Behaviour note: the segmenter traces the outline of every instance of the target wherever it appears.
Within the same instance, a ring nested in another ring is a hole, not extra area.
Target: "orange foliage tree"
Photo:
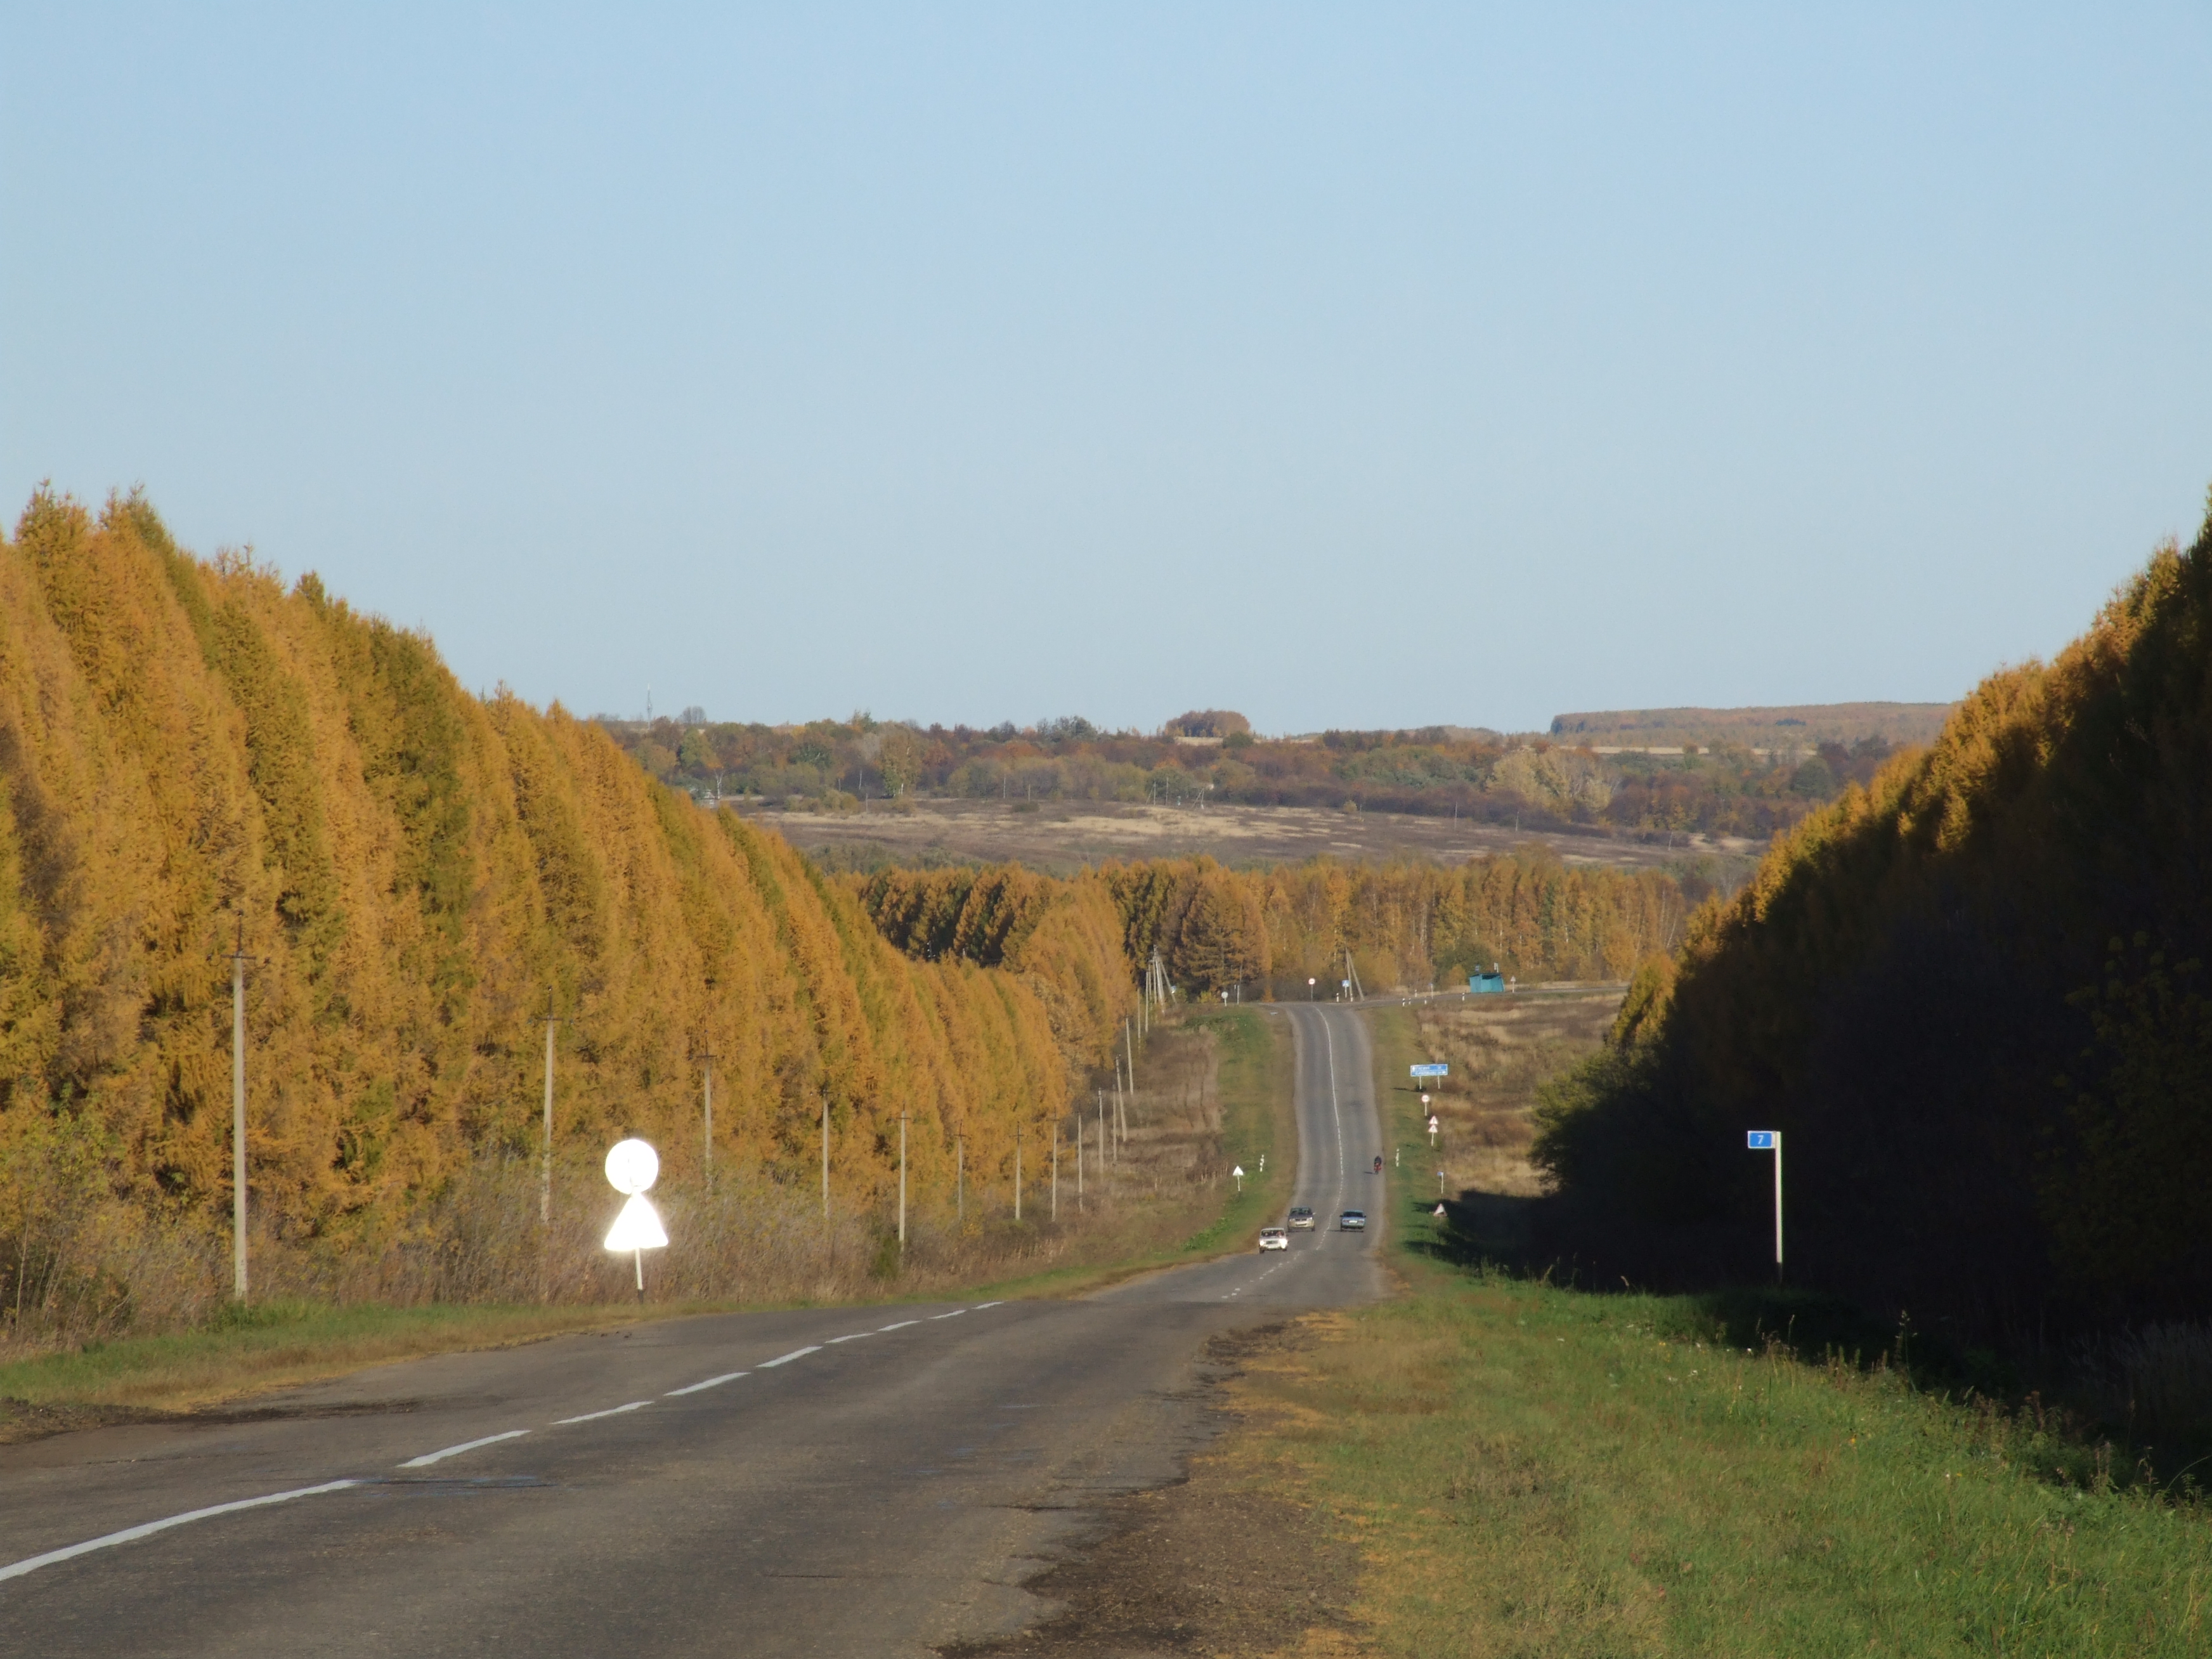
[[[545,1018],[557,1017],[556,1152],[581,1163],[626,1130],[653,1138],[678,1180],[702,1164],[700,1055],[715,1054],[717,1160],[811,1181],[826,1098],[838,1192],[868,1202],[894,1182],[900,1117],[908,1122],[916,1191],[949,1190],[956,1137],[975,1172],[1010,1163],[1014,1141],[1064,1111],[1071,1066],[1097,1049],[1128,992],[1097,966],[1097,918],[1067,912],[1030,929],[1002,967],[912,961],[890,947],[843,885],[826,879],[783,842],[653,782],[595,726],[501,694],[482,701],[460,689],[425,638],[353,611],[309,574],[289,587],[249,558],[185,555],[140,497],[112,499],[100,514],[42,491],[0,550],[0,1144],[66,1134],[97,1157],[113,1194],[179,1220],[220,1218],[229,1200],[229,952],[249,956],[250,1183],[259,1212],[280,1236],[345,1247],[387,1238],[471,1160],[536,1152]]]

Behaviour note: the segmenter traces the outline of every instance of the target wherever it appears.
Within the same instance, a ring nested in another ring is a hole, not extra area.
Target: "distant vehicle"
[[[1382,1169],[1382,1158],[1378,1155],[1373,1161],[1373,1172],[1379,1175]]]
[[[1289,1244],[1287,1230],[1278,1227],[1261,1229],[1259,1237],[1259,1249],[1263,1253],[1269,1250],[1287,1250]]]
[[[1366,1218],[1363,1210],[1347,1209],[1340,1213],[1339,1222],[1340,1231],[1365,1231]]]
[[[1309,1206],[1293,1206],[1289,1212],[1286,1219],[1290,1229],[1311,1230],[1316,1225],[1313,1211]]]

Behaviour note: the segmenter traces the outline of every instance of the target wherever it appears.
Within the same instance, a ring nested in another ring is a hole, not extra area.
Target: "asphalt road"
[[[1370,1162],[1381,1148],[1365,1026],[1352,1010],[1322,1005],[1282,1009],[1297,1036],[1301,1201],[1324,1218],[1286,1253],[1251,1253],[1148,1277],[1080,1300],[916,1305],[703,1317],[379,1368],[269,1400],[266,1420],[105,1428],[0,1449],[0,1653],[46,1656],[234,1655],[909,1655],[1017,1628],[1048,1613],[1021,1583],[1096,1527],[1100,1499],[1168,1480],[1211,1425],[1200,1387],[1204,1343],[1213,1334],[1376,1293],[1376,1238],[1330,1225],[1343,1207],[1383,1208]]]

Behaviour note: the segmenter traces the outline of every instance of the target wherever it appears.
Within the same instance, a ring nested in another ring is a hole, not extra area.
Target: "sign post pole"
[[[1781,1285],[1784,1279],[1784,1198],[1783,1176],[1783,1133],[1780,1130],[1747,1131],[1747,1144],[1749,1150],[1770,1150],[1773,1155],[1774,1201],[1774,1260],[1777,1284]]]

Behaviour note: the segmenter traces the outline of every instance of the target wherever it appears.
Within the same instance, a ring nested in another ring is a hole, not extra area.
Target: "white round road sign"
[[[657,1180],[659,1162],[655,1150],[642,1139],[630,1138],[618,1142],[607,1154],[604,1168],[608,1180],[617,1191],[634,1196],[650,1188]]]

